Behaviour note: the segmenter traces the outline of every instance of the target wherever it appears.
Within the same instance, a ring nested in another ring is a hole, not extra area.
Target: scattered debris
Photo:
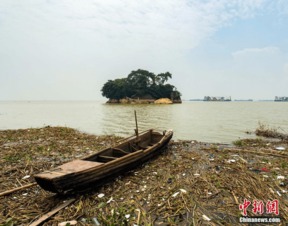
[[[264,172],[270,172],[268,171],[270,170],[265,167],[261,168],[261,171]]]
[[[173,194],[172,197],[175,197],[173,198],[177,197],[180,192],[177,192]]]
[[[71,220],[73,221],[67,221],[59,223],[58,226],[65,226],[70,225],[68,226],[72,225],[76,225],[77,223],[77,221],[75,220]]]
[[[106,203],[108,204],[112,201],[114,201],[112,196]]]
[[[35,182],[33,183],[32,183],[19,187],[13,189],[3,192],[0,193],[0,196],[2,196],[10,194],[17,191],[29,188],[33,186],[35,186],[38,184]]]
[[[265,202],[269,200],[279,200],[279,216],[283,222],[288,220],[287,208],[288,204],[288,181],[285,175],[288,175],[287,152],[275,149],[275,147],[287,147],[288,143],[284,140],[251,139],[237,142],[243,146],[235,146],[231,144],[210,144],[193,141],[171,141],[167,149],[163,154],[139,167],[118,177],[98,188],[91,187],[89,191],[75,195],[73,203],[63,203],[63,197],[44,191],[38,186],[32,186],[0,196],[0,225],[28,225],[41,216],[45,218],[40,218],[42,226],[57,225],[71,219],[77,220],[77,225],[118,225],[123,222],[128,225],[239,225],[239,206],[246,199],[251,201],[258,200]],[[97,136],[81,133],[75,130],[63,127],[47,127],[38,129],[0,131],[0,165],[0,191],[7,191],[16,187],[20,188],[34,182],[33,175],[39,172],[72,160],[77,156],[85,156],[117,142],[120,138],[112,136]],[[44,214],[56,209],[59,204],[68,204],[63,208],[48,217]],[[248,215],[253,214],[251,209],[247,209]],[[235,160],[228,164],[226,160]],[[22,179],[29,174],[29,178]]]
[[[186,193],[188,192],[184,189],[180,189],[181,193],[187,194]]]
[[[30,226],[36,226],[41,224],[55,214],[75,201],[75,199],[71,199],[64,202],[64,203],[52,210],[45,214],[40,218],[36,221],[29,225]]]
[[[281,151],[285,150],[285,148],[280,146],[281,147],[277,147],[274,149]]]
[[[98,193],[98,198],[102,198],[106,195],[102,193],[101,193],[99,195]]]
[[[259,136],[270,138],[277,138],[283,140],[288,140],[288,135],[286,134],[284,134],[278,131],[277,128],[272,128],[267,125],[263,124],[264,123],[259,123],[259,125],[255,132],[256,135]]]
[[[94,217],[93,216],[92,221],[95,226],[100,226],[100,224],[96,217]]]
[[[203,219],[207,221],[211,221],[211,219],[205,215],[202,215]]]

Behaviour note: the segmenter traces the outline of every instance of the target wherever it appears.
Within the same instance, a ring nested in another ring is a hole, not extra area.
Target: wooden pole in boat
[[[138,139],[138,128],[137,117],[136,110],[134,110],[135,120],[136,126],[135,133]]]

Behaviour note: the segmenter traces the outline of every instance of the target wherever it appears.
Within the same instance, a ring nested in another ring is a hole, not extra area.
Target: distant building
[[[283,96],[285,97],[281,97],[275,96],[275,100],[273,101],[288,101],[288,97]]]
[[[209,96],[205,96],[203,100],[204,101],[231,101],[231,97],[227,97],[229,98],[225,97],[217,97]]]
[[[254,100],[252,99],[235,99],[234,101],[238,102],[236,101],[241,102],[241,101],[244,102],[252,102]]]

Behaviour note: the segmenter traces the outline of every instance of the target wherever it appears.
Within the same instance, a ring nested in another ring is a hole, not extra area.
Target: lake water
[[[240,138],[254,137],[245,133],[247,131],[254,131],[258,126],[259,122],[274,128],[280,128],[280,131],[288,133],[288,102],[196,102],[183,102],[182,104],[166,105],[111,105],[98,101],[37,101],[27,102],[23,101],[7,102],[2,101],[0,104],[0,130],[49,126],[65,126],[75,128],[81,131],[98,135],[105,134],[114,134],[124,136],[131,135],[134,131],[135,126],[134,115],[134,110],[137,111],[139,130],[142,131],[151,128],[162,130],[173,128],[174,134],[173,139],[185,139],[209,142],[214,142],[229,143]]]

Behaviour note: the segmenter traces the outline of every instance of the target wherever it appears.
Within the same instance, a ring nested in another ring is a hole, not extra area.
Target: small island
[[[103,86],[101,90],[103,96],[109,99],[106,103],[138,104],[163,104],[182,103],[181,94],[176,87],[168,83],[167,82],[169,78],[172,78],[172,74],[170,72],[155,74],[146,70],[139,69],[131,72],[126,78],[120,78],[113,80],[108,80]]]
[[[275,96],[275,97],[274,101],[279,102],[288,102],[288,97],[283,96],[281,97]]]

